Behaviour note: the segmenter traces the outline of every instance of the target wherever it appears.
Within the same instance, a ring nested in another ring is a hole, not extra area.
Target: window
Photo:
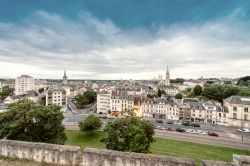
[[[237,119],[237,114],[235,113],[233,113],[233,119]]]
[[[248,112],[248,107],[245,107],[244,110],[244,112]]]
[[[237,107],[233,107],[233,111],[237,111]]]
[[[225,114],[224,112],[223,117],[226,117],[226,113]]]
[[[219,117],[221,117],[221,113],[219,113]]]
[[[244,116],[244,120],[248,120],[248,115],[246,113]]]

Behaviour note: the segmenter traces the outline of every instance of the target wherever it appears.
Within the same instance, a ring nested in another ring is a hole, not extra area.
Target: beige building
[[[21,75],[21,76],[16,78],[15,81],[15,93],[16,95],[20,95],[24,94],[28,91],[35,90],[35,83],[34,79],[30,76],[26,75]]]
[[[46,105],[50,105],[55,104],[63,107],[63,109],[66,109],[67,107],[67,97],[66,92],[63,88],[55,86],[52,86],[51,88],[50,86],[46,93]]]
[[[126,109],[133,109],[134,103],[134,98],[133,96],[128,94],[128,92],[124,91],[113,91],[112,90],[110,103],[111,113],[113,112],[117,112],[120,113],[122,111]]]
[[[229,126],[241,127],[249,128],[250,126],[250,97],[232,96],[224,100],[224,107],[228,112],[228,122]]]

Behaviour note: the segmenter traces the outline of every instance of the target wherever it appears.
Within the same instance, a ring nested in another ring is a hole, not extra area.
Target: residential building
[[[46,92],[46,105],[50,105],[55,104],[63,107],[63,109],[66,109],[67,107],[67,98],[66,91],[62,88],[58,86],[51,86]]]
[[[34,79],[30,76],[26,75],[21,75],[21,76],[16,78],[15,81],[15,93],[16,95],[20,95],[24,94],[28,91],[35,90],[35,83]]]
[[[250,126],[250,97],[232,96],[224,100],[224,108],[227,112],[228,110],[228,125],[231,126],[240,127],[244,127],[249,128]]]
[[[110,104],[111,100],[111,92],[107,91],[102,91],[98,93],[97,94],[97,113],[102,114],[110,114],[111,112]]]
[[[39,101],[39,97],[37,93],[38,92],[36,92],[33,90],[29,91],[28,91],[23,94],[19,95],[15,95],[6,97],[3,101],[5,105],[8,105],[19,101],[20,100],[24,99],[28,99],[34,102],[34,103],[38,103]]]

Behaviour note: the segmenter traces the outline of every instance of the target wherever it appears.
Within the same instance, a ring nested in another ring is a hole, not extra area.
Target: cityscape
[[[3,0],[0,10],[0,149],[0,165],[28,166],[49,165],[116,166],[197,166],[250,166],[250,74],[249,37],[250,3],[246,1],[220,0],[202,1],[166,0],[138,2],[134,1],[117,1],[110,0],[106,2],[79,0],[75,2],[57,1],[32,2],[27,0],[10,2]],[[8,12],[12,8],[13,13]]]

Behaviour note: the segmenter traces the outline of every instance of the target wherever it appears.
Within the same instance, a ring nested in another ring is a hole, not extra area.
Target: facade
[[[149,98],[144,98],[142,101],[142,116],[145,118],[165,119],[170,120],[179,120],[179,109],[176,104],[175,104],[171,102],[167,102],[166,99],[162,98],[153,98],[155,99]]]
[[[124,110],[127,109],[133,109],[134,103],[134,98],[133,96],[128,94],[128,92],[124,91],[112,91],[111,96],[111,101],[110,99],[111,104],[110,102],[111,113],[117,113],[115,112],[119,113]]]
[[[232,96],[224,100],[224,107],[227,112],[228,110],[228,124],[229,126],[242,127],[249,128],[250,126],[250,97]]]
[[[39,101],[39,97],[35,91],[33,89],[32,91],[28,91],[24,93],[26,94],[19,95],[9,96],[5,98],[3,102],[4,102],[4,104],[8,105],[19,101],[20,100],[24,99],[28,99],[34,102],[34,103],[38,103]]]
[[[110,105],[111,97],[111,93],[107,91],[103,91],[98,93],[97,94],[97,113],[102,114],[106,114],[110,113],[111,110]]]
[[[24,94],[28,91],[35,90],[35,83],[34,79],[30,76],[26,75],[21,75],[21,76],[16,78],[15,81],[15,93],[16,95],[20,95]]]
[[[166,92],[166,95],[171,96],[175,96],[178,92],[178,90],[175,86],[171,85],[161,85],[157,88],[163,90]]]
[[[66,92],[63,88],[55,86],[56,87],[49,87],[49,88],[46,93],[46,105],[50,105],[55,104],[63,107],[63,109],[66,109],[67,107],[67,97]]]

